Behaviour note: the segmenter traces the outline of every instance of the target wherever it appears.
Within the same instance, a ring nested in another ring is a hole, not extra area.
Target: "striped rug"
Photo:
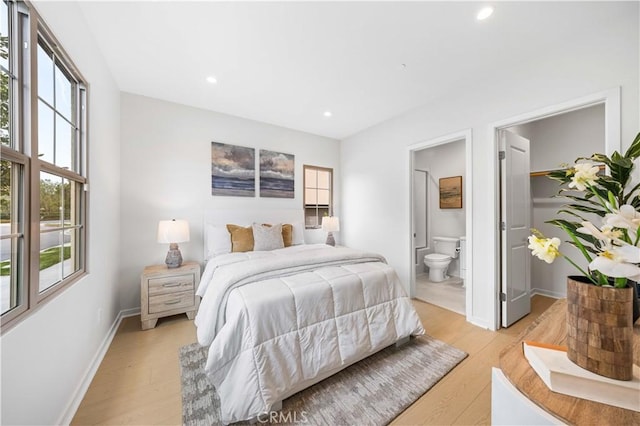
[[[391,346],[357,363],[319,383],[284,400],[281,412],[272,414],[269,424],[342,425],[384,425],[390,422],[441,379],[468,355],[464,352],[429,336],[421,336],[400,347]],[[196,343],[182,347],[180,351],[182,380],[183,425],[220,425],[219,399],[214,387],[210,384],[203,371],[206,359],[206,350]]]

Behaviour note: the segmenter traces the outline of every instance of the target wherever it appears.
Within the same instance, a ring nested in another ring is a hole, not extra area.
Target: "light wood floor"
[[[97,373],[71,424],[128,424],[132,425],[167,424],[181,425],[181,393],[178,348],[196,341],[195,328],[185,315],[160,319],[155,329],[141,331],[139,316],[127,318],[123,321]],[[532,299],[532,313],[509,328],[493,332],[476,327],[466,322],[463,316],[427,303],[415,300],[414,304],[423,322],[428,334],[467,352],[469,356],[459,365],[396,419],[394,425],[438,424],[490,424],[491,367],[498,365],[499,354],[533,321],[556,300],[535,295]]]

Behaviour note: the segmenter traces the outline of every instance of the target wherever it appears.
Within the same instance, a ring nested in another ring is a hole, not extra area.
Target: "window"
[[[86,221],[86,88],[80,75],[61,49],[52,47],[58,45],[38,17],[25,3],[9,0],[0,0],[0,145],[2,149],[0,195],[1,244],[0,273],[2,330],[15,323],[40,304],[45,302],[85,273]],[[37,34],[37,41],[31,44],[31,34]]]
[[[304,196],[305,228],[320,228],[323,216],[331,216],[333,207],[332,202],[333,190],[332,192],[333,173],[333,169],[313,166],[304,165]]]

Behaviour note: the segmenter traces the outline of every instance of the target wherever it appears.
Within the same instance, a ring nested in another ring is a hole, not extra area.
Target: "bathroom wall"
[[[530,140],[532,171],[543,171],[560,168],[561,163],[572,164],[577,157],[589,156],[595,152],[605,153],[604,141],[605,137],[604,105],[598,105],[513,127],[508,129]],[[586,261],[579,251],[567,243],[568,236],[561,230],[544,222],[559,217],[557,212],[567,200],[553,197],[559,190],[558,183],[544,176],[531,177],[532,215],[532,227],[549,237],[559,237],[563,242],[560,248],[563,253],[582,266],[586,268]],[[567,262],[560,259],[551,265],[532,257],[531,262],[531,292],[559,298],[566,297],[566,276],[576,274],[577,270]]]
[[[415,169],[429,170],[428,189],[428,207],[429,235],[428,248],[418,255],[417,273],[425,273],[425,267],[422,260],[425,254],[433,252],[433,236],[459,237],[465,235],[465,198],[467,194],[463,193],[463,209],[439,209],[439,179],[445,177],[462,176],[464,186],[465,177],[465,144],[463,140],[453,142],[429,148],[416,152],[414,160]],[[448,270],[450,275],[460,276],[459,259],[455,258],[451,263]]]

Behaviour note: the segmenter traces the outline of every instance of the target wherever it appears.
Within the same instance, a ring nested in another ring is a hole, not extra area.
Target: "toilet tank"
[[[458,249],[460,240],[457,238],[433,236],[434,245],[434,249],[435,253],[443,254],[456,258],[458,255]]]

